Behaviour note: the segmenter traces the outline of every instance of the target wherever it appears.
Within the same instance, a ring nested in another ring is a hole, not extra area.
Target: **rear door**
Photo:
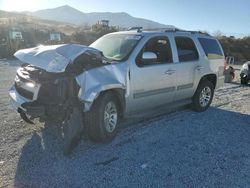
[[[199,62],[199,53],[196,46],[195,42],[191,37],[178,35],[176,34],[174,38],[175,47],[177,55],[175,56],[177,56],[174,69],[177,71],[176,77],[177,87],[176,94],[174,98],[174,100],[179,100],[186,99],[192,97],[195,91],[195,83],[196,79],[200,77],[200,72],[203,68],[203,67]]]

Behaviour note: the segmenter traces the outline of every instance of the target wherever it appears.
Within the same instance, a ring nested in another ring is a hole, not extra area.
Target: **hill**
[[[6,29],[9,30],[13,29],[18,29],[23,31],[27,31],[35,29],[35,30],[40,31],[48,32],[51,31],[56,31],[64,33],[69,35],[75,32],[75,30],[79,29],[79,26],[72,24],[50,20],[43,19],[22,13],[10,12],[0,10],[0,30]],[[1,32],[0,35],[2,34]]]
[[[62,22],[67,22],[72,24],[81,25],[88,25],[90,26],[97,23],[98,21],[103,20],[109,20],[110,25],[113,26],[118,26],[122,28],[126,28],[136,26],[141,26],[144,28],[150,29],[155,28],[164,28],[169,27],[173,28],[175,26],[169,25],[165,25],[160,23],[145,19],[141,18],[136,18],[124,12],[113,13],[111,12],[100,12],[88,13],[84,13],[78,10],[67,5],[59,7],[50,9],[46,9],[28,13],[29,15],[36,16],[36,17],[48,20],[52,20]]]
[[[18,13],[14,12],[9,12],[0,10],[0,57],[9,56],[14,53],[14,51],[21,47],[24,48],[30,47],[39,44],[46,44],[49,39],[49,33],[54,32],[61,32],[62,43],[79,43],[87,45],[106,33],[117,31],[119,29],[114,27],[104,28],[95,23],[99,20],[104,19],[110,20],[110,25],[123,24],[119,27],[126,27],[138,25],[145,27],[143,28],[158,27],[172,27],[174,26],[157,25],[158,23],[138,18],[134,18],[126,13],[90,13],[86,14],[68,6],[63,6],[53,9],[41,10],[33,13],[29,12]],[[215,37],[217,37],[222,45],[225,55],[235,57],[236,62],[244,62],[250,60],[250,36],[242,38],[228,37],[221,35]],[[17,30],[21,31],[24,38],[23,45],[14,48],[10,47],[6,47],[6,42],[11,42],[8,39],[9,35],[8,31]],[[149,25],[145,26],[146,22]]]

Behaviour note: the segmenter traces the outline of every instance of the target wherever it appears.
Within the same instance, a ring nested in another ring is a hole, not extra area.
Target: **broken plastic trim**
[[[18,107],[18,112],[23,120],[26,122],[30,124],[34,124],[34,122],[30,119],[29,119],[24,111],[19,108]]]

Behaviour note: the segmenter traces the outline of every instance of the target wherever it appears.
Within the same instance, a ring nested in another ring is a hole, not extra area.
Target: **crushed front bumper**
[[[32,101],[21,96],[17,91],[14,85],[10,88],[9,93],[11,101],[11,102],[13,106],[16,110],[21,109],[25,112],[26,112],[26,109],[21,106],[25,103],[32,102]]]
[[[35,104],[35,101],[30,100],[23,97],[18,93],[14,85],[10,88],[9,93],[11,100],[11,102],[14,108],[20,113],[24,113],[30,115],[30,116],[35,118],[38,117],[43,117],[45,113],[45,108],[44,106]]]

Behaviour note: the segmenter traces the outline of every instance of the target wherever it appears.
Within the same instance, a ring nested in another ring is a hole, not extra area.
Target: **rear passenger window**
[[[198,52],[194,43],[192,39],[191,38],[183,37],[176,37],[175,39],[178,53],[179,61],[181,62],[185,62],[198,60],[199,56],[198,57]]]
[[[210,59],[222,59],[224,58],[223,53],[217,41],[213,39],[201,38],[198,39],[205,53],[209,60]]]

